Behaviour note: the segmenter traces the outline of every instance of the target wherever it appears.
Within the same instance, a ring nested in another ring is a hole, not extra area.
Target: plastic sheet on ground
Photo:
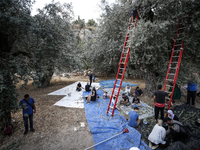
[[[99,82],[99,83],[102,89],[107,88],[113,88],[114,87],[115,79],[110,80],[100,81]],[[127,83],[128,84],[131,86],[138,86],[138,84],[135,84],[124,82],[123,81],[121,87],[126,87]],[[117,82],[118,85],[120,84],[120,83],[119,79]],[[120,87],[118,86],[116,84],[116,87]]]
[[[79,82],[80,81],[76,82],[70,85],[58,90],[48,94],[49,95],[65,95],[65,97],[64,97],[59,101],[54,104],[54,105],[58,106],[74,108],[84,108],[84,105],[82,97],[82,91],[84,91],[84,89],[81,91],[80,92],[76,91],[76,87]],[[92,83],[92,86],[96,86],[94,87],[99,88],[99,83]],[[85,88],[85,85],[88,83],[86,82],[80,82],[83,88]],[[88,94],[90,94],[89,92]]]
[[[125,127],[127,127],[129,131],[129,133],[123,133],[118,136],[103,143],[97,146],[95,146],[95,150],[124,150],[128,150],[132,147],[137,147],[141,150],[150,150],[150,148],[142,141],[141,140],[141,134],[136,130],[128,125],[128,124],[124,117],[120,114],[118,110],[115,110],[115,112],[114,117],[111,117],[109,113],[108,117],[106,114],[107,108],[109,101],[108,99],[103,99],[99,98],[94,102],[91,101],[90,104],[86,104],[86,101],[84,101],[86,118],[89,125],[90,130],[95,144],[100,142],[120,133],[124,130]],[[103,95],[103,91],[98,89],[97,93],[101,98]],[[84,92],[83,93],[83,97],[87,97],[85,95],[88,93]]]
[[[141,119],[143,119],[149,117],[154,116],[154,109],[150,106],[145,103],[144,103],[140,101],[139,112],[138,112],[140,120]],[[124,114],[125,112],[128,116],[129,111],[133,110],[133,106],[132,105],[128,106],[121,105],[120,108],[120,109],[124,111]],[[132,101],[132,99],[129,100]]]

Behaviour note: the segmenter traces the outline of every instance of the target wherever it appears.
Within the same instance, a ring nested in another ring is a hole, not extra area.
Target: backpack
[[[9,126],[5,129],[5,135],[12,135],[13,130],[12,129],[13,127],[11,125]]]

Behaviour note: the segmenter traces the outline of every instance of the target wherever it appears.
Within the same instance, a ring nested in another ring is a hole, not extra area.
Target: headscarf
[[[171,111],[173,110],[168,110],[167,113],[172,115],[170,116],[168,115],[169,118],[173,120],[174,116],[173,112]]]

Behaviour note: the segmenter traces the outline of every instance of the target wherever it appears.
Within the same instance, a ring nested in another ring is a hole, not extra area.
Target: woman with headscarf
[[[173,115],[173,111],[172,110],[168,110],[167,113],[168,113],[168,117],[173,120],[179,121],[178,117],[174,114]]]

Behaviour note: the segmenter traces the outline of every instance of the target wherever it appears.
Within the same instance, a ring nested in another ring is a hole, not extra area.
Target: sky
[[[96,21],[97,21],[96,18],[98,18],[99,17],[101,13],[101,9],[97,6],[99,5],[101,0],[55,0],[55,2],[59,2],[58,1],[62,4],[63,3],[68,3],[72,2],[73,9],[75,17],[75,19],[78,19],[78,14],[80,17],[80,19],[85,19],[86,23],[89,19],[94,19]],[[38,8],[42,9],[45,5],[46,4],[51,3],[52,0],[34,0],[36,1],[34,5],[33,4],[32,15],[38,14],[37,13],[37,8]],[[110,4],[115,2],[115,0],[107,0],[109,3]]]

